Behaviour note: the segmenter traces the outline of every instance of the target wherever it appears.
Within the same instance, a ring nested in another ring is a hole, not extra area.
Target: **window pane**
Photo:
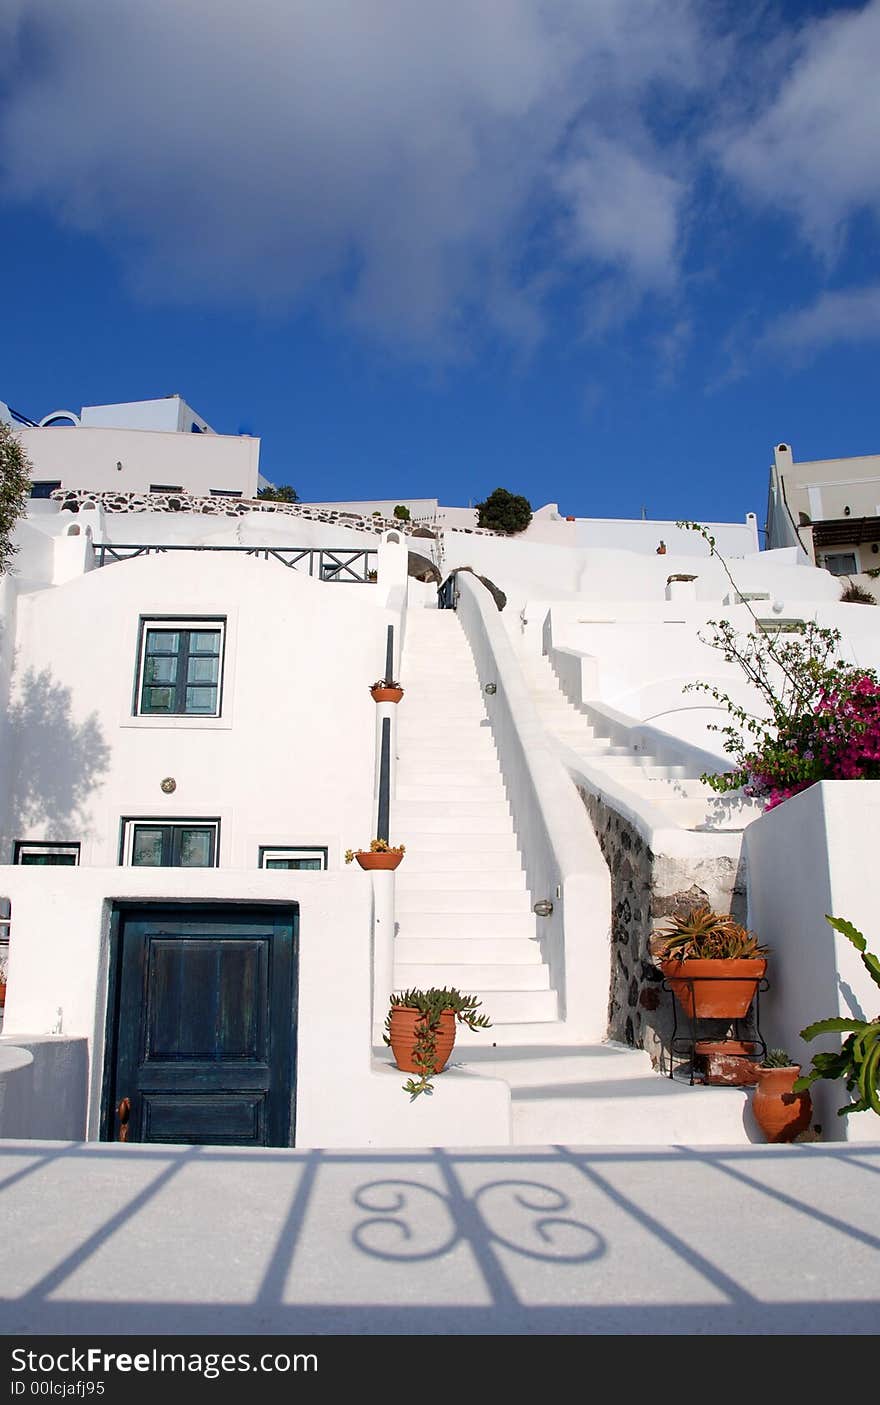
[[[187,682],[192,683],[208,683],[217,684],[219,671],[219,658],[208,656],[195,657],[191,656],[188,661]]]
[[[266,869],[291,870],[303,871],[308,870],[322,870],[322,863],[320,858],[292,857],[284,857],[282,858],[268,858],[265,862]]]
[[[167,656],[163,655],[153,656],[148,655],[145,661],[145,668],[144,677],[146,683],[174,683],[177,675],[177,658],[173,656]]]
[[[181,828],[179,832],[179,866],[190,867],[206,867],[213,865],[213,841],[214,833],[212,829]]]
[[[153,713],[174,713],[174,689],[165,687],[145,687],[143,692],[142,711]]]
[[[180,644],[180,634],[176,631],[151,629],[147,631],[146,649],[148,653],[161,652],[176,654],[179,650]]]
[[[138,826],[135,827],[132,851],[132,864],[136,866],[162,866],[163,831],[159,828],[153,829]]]
[[[189,653],[219,654],[220,630],[210,631],[193,631],[190,635]]]
[[[186,705],[185,709],[187,713],[206,714],[214,714],[216,710],[216,688],[208,687],[186,687]]]

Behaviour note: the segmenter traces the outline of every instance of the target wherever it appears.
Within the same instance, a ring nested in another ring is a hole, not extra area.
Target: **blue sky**
[[[801,459],[880,452],[878,405],[880,153],[880,0],[853,6],[809,0],[748,5],[680,0],[255,0],[245,7],[222,0],[153,0],[145,7],[104,0],[0,0],[0,245],[3,279],[0,397],[25,413],[180,392],[220,431],[260,434],[263,472],[309,498],[438,496],[449,504],[477,500],[499,485],[578,515],[740,519],[751,509],[763,520],[771,447],[784,439]]]

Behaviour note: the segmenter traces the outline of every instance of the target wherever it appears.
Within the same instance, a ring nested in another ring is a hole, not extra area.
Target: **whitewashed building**
[[[699,636],[713,617],[777,627],[808,618],[840,627],[853,660],[880,665],[880,612],[838,602],[837,582],[790,549],[759,553],[753,521],[717,525],[736,584],[698,538],[667,523],[541,522],[570,536],[510,539],[451,523],[433,530],[323,505],[256,504],[246,440],[226,481],[224,437],[205,432],[93,425],[92,433],[145,435],[152,444],[137,487],[62,479],[19,528],[15,573],[0,580],[0,883],[9,922],[8,979],[0,1053],[0,1135],[305,1146],[734,1142],[755,1137],[743,1089],[698,1087],[668,1076],[671,1004],[644,959],[652,923],[683,896],[701,897],[746,919],[774,949],[769,987],[760,1010],[765,1038],[807,1055],[796,1034],[803,1024],[872,997],[857,958],[824,923],[829,910],[876,934],[879,782],[825,782],[763,817],[747,803],[708,799],[699,774],[725,766],[712,725],[727,718],[682,688],[695,679],[717,679],[734,694],[741,683]],[[493,1028],[459,1035],[453,1062],[430,1096],[410,1100],[380,1038],[391,990],[445,984],[479,994]],[[397,873],[366,874],[343,857],[378,836],[407,848]],[[825,1136],[870,1135],[833,1117],[837,1089],[816,1090]],[[401,703],[373,703],[369,685],[390,675],[405,688]],[[178,444],[206,446],[198,475],[186,480],[178,453]],[[412,575],[414,557],[427,561],[443,588]],[[77,444],[90,426],[40,431]],[[211,490],[238,482],[242,501]]]

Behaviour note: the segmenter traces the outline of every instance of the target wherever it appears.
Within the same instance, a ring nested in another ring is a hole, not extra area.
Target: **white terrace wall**
[[[807,1068],[815,1052],[840,1048],[839,1037],[825,1036],[806,1043],[798,1031],[817,1020],[835,1016],[873,1019],[880,1014],[880,990],[872,981],[853,946],[826,923],[825,914],[849,920],[866,936],[869,949],[880,955],[880,871],[878,867],[878,835],[880,831],[880,781],[828,781],[814,785],[753,822],[745,832],[749,898],[749,924],[771,948],[768,971],[770,989],[761,1001],[762,1032],[770,1045],[785,1048],[795,1061]],[[869,1111],[844,1119],[836,1111],[850,1100],[842,1083],[819,1080],[812,1089],[816,1117],[827,1140],[876,1141],[880,1136],[880,1118]]]
[[[27,1060],[15,1051],[38,1052],[39,1036],[63,1023],[62,1044],[85,1039],[88,1045],[88,1139],[98,1138],[108,999],[110,920],[113,901],[266,902],[299,907],[298,1003],[296,1012],[297,1096],[294,1143],[301,1147],[483,1145],[510,1142],[510,1094],[507,1084],[450,1070],[437,1083],[433,1096],[411,1101],[402,1090],[403,1077],[388,1057],[374,1058],[371,1045],[370,1000],[371,948],[371,889],[369,876],[355,866],[336,873],[170,869],[0,868],[0,885],[12,900],[13,928],[6,1014],[0,1048],[0,1136],[18,1136],[25,1111],[18,1090],[28,1075]],[[39,1130],[26,1134],[48,1136],[54,1109],[59,1137],[69,1136],[77,1114],[85,1126],[84,1072],[75,1046],[64,1060],[55,1059],[52,1076],[33,1083],[39,1104],[30,1114]],[[4,1092],[8,1103],[4,1127]]]
[[[20,430],[21,441],[33,465],[35,481],[60,481],[63,488],[121,492],[146,492],[152,483],[180,487],[188,493],[209,495],[213,490],[241,493],[245,497],[255,497],[258,485],[260,440],[246,436],[183,433],[80,425],[72,428],[37,428]]]
[[[112,865],[118,862],[121,817],[221,818],[220,867],[254,868],[260,844],[326,844],[334,868],[344,848],[371,838],[375,709],[367,686],[384,671],[386,627],[400,616],[382,608],[376,586],[320,583],[277,563],[240,555],[180,552],[111,564],[62,586],[18,597],[17,661],[8,712],[3,715],[0,750],[12,759],[0,817],[3,858],[10,860],[14,839],[81,841],[83,864]],[[223,616],[227,623],[222,713],[218,718],[133,716],[139,619],[151,616]],[[177,784],[173,794],[164,794],[159,783],[170,776]]]

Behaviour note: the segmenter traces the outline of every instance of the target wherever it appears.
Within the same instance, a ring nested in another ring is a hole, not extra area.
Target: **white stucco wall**
[[[238,555],[176,553],[112,564],[63,586],[19,597],[15,680],[1,745],[13,758],[2,814],[3,855],[10,858],[14,839],[80,840],[83,864],[114,865],[118,860],[120,817],[221,818],[220,866],[253,867],[259,844],[326,844],[335,867],[344,848],[371,836],[374,706],[367,688],[384,666],[386,625],[398,617],[376,606],[375,587],[322,584],[276,563]],[[139,618],[153,615],[227,618],[222,716],[157,718],[132,716]],[[164,777],[175,777],[176,792],[165,796],[158,785]]]
[[[209,495],[212,490],[240,492],[244,497],[255,497],[258,483],[260,440],[250,437],[83,425],[70,428],[25,428],[20,431],[21,442],[32,463],[34,480],[59,480],[63,488],[101,491],[146,492],[152,483],[179,486],[188,493]]]
[[[866,936],[869,949],[880,956],[880,876],[876,859],[880,826],[880,781],[826,781],[813,786],[751,823],[745,835],[749,893],[749,924],[772,949],[768,968],[769,990],[761,1002],[762,1032],[770,1045],[783,1047],[806,1068],[815,1052],[841,1047],[831,1035],[805,1043],[798,1032],[813,1021],[835,1016],[871,1019],[880,1014],[880,992],[863,966],[857,951],[825,921],[825,914],[849,920]],[[849,1100],[842,1082],[819,1080],[811,1090],[818,1120],[826,1140],[877,1140],[880,1135],[880,1117],[863,1112],[843,1120],[836,1111]]]
[[[134,402],[126,402],[82,407],[80,417],[81,425],[178,432],[192,432],[193,423],[199,426],[201,432],[212,432],[206,421],[177,394],[161,398]]]

